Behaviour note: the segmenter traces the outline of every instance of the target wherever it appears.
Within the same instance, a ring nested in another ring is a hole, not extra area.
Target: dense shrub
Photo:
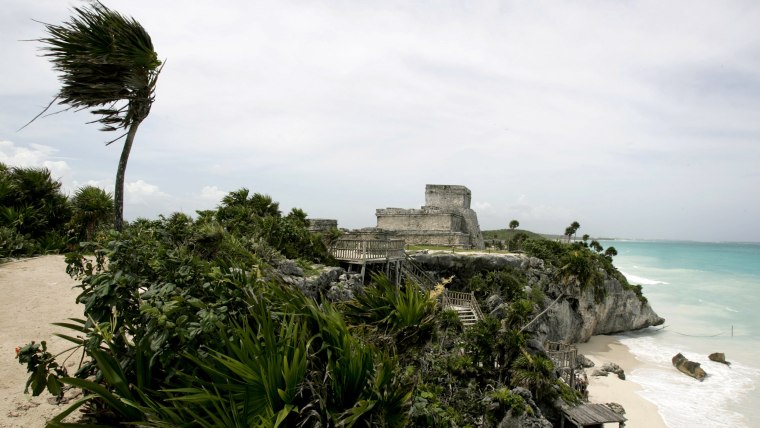
[[[78,189],[71,198],[72,214],[70,229],[78,240],[89,241],[93,239],[98,228],[105,226],[110,226],[113,219],[114,211],[114,203],[111,194],[99,188],[92,186],[85,186]]]
[[[14,256],[26,256],[41,252],[45,253],[63,250],[69,242],[66,226],[72,213],[67,198],[60,190],[61,186],[60,182],[53,180],[48,169],[40,168],[8,167],[0,162],[0,227],[3,231],[0,235],[0,258]]]
[[[287,216],[282,217],[278,202],[274,202],[270,196],[257,193],[251,195],[248,189],[243,188],[226,195],[215,213],[203,212],[202,219],[207,220],[213,218],[226,230],[236,236],[265,242],[284,256],[293,259],[301,258],[320,263],[334,263],[321,237],[308,231],[308,222],[305,212],[297,208],[293,208]]]

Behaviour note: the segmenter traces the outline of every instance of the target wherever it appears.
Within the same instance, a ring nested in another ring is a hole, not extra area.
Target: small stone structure
[[[334,219],[308,218],[309,223],[308,230],[312,232],[323,232],[328,231],[332,229],[337,229],[338,225],[338,220]]]
[[[476,212],[470,208],[471,202],[471,192],[467,187],[459,185],[438,185],[426,184],[425,205],[418,209],[387,208],[376,210],[377,228],[395,232],[396,236],[405,240],[408,245],[432,245],[451,246],[469,249],[484,249],[484,243],[478,222]]]

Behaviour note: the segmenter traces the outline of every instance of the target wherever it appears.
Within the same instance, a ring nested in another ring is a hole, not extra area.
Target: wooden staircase
[[[460,320],[465,328],[472,326],[484,317],[479,305],[473,293],[456,292],[445,290],[441,296],[441,302],[443,309],[447,309],[454,310],[458,315]]]
[[[473,325],[479,320],[475,312],[472,308],[468,307],[453,306],[449,308],[457,312],[459,318],[465,328]]]
[[[401,282],[410,281],[420,285],[424,288],[431,289],[435,287],[438,282],[434,279],[417,264],[409,255],[405,253],[405,258],[401,265]]]

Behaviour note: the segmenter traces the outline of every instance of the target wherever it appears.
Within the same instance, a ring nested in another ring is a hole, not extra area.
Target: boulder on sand
[[[680,352],[672,358],[672,364],[680,371],[702,382],[707,375],[705,371],[700,367],[700,363],[693,362],[689,360],[684,356]]]
[[[716,352],[709,355],[708,358],[712,361],[713,361],[725,364],[730,366],[730,362],[726,361],[724,353],[720,353]]]
[[[603,371],[616,374],[620,380],[625,380],[625,376],[624,371],[620,366],[614,363],[608,362],[603,365],[601,369]]]

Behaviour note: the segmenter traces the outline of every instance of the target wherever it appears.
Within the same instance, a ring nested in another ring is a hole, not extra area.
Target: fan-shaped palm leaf
[[[161,66],[150,37],[140,23],[108,8],[100,2],[93,2],[87,7],[74,8],[75,16],[62,25],[45,24],[49,37],[37,39],[44,44],[43,56],[49,59],[58,73],[61,87],[53,102],[76,110],[91,109],[91,113],[101,116],[94,121],[102,123],[102,131],[114,131],[124,129],[125,133],[106,143],[109,144],[127,135],[118,167],[115,189],[115,228],[120,231],[122,225],[124,172],[138,126],[149,114],[154,98],[155,85]]]

